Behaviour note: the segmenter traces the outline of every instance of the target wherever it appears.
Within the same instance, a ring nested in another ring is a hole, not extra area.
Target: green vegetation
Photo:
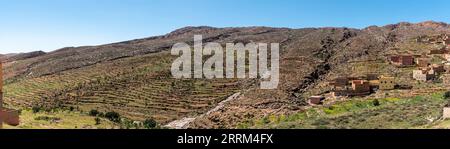
[[[105,118],[106,118],[113,122],[120,123],[121,121],[121,117],[119,113],[112,111],[113,112],[108,112],[105,114]]]
[[[151,119],[146,119],[143,123],[144,128],[148,129],[152,129],[157,127],[157,122],[155,120]]]
[[[42,112],[35,113],[31,110],[21,110],[20,119],[21,122],[19,126],[13,127],[15,126],[3,125],[9,129],[15,129],[19,128],[24,129],[56,129],[54,128],[61,129],[108,129],[119,128],[120,125],[109,121],[102,118],[98,118],[101,120],[101,123],[97,124],[95,119],[88,115],[83,113],[78,112],[64,111]]]
[[[97,110],[94,109],[90,111],[89,114],[91,116],[95,116],[99,115],[100,112]]]
[[[435,94],[420,96],[416,96],[412,98],[394,98],[372,99],[354,99],[337,103],[331,106],[317,107],[308,109],[308,110],[294,114],[288,115],[272,115],[264,117],[258,120],[253,120],[239,125],[239,128],[316,128],[320,129],[351,128],[407,128],[422,127],[428,125],[432,125],[434,121],[438,119],[441,115],[441,111],[443,106],[447,101],[444,96],[445,93],[433,93]]]
[[[446,99],[450,99],[450,91],[446,91],[448,92],[445,92],[444,97]]]

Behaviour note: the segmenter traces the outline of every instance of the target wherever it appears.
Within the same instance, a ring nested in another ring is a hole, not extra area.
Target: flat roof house
[[[435,73],[440,74],[446,72],[446,70],[444,66],[445,65],[433,64],[431,67],[431,68]]]
[[[422,57],[420,58],[416,58],[416,63],[418,67],[427,67],[431,64],[431,60],[430,58]]]
[[[443,48],[442,49],[430,50],[429,54],[432,55],[440,55],[449,53],[449,51],[447,49]]]
[[[435,72],[432,70],[428,68],[424,69],[416,70],[413,70],[413,77],[415,80],[424,81],[428,81],[434,79],[435,75]]]
[[[396,56],[391,56],[390,59],[391,63],[397,66],[413,66],[415,64],[414,60],[414,56],[412,55],[394,55]]]
[[[389,77],[381,76],[379,79],[379,89],[382,90],[391,90],[395,88],[395,78],[393,77]]]
[[[362,80],[353,80],[352,83],[352,87],[353,91],[358,92],[370,92],[370,83],[368,81]]]
[[[311,96],[309,99],[309,104],[316,105],[322,104],[323,100],[325,100],[325,97],[321,96]]]
[[[449,119],[450,117],[450,103],[446,105],[443,109],[443,118],[445,119]]]

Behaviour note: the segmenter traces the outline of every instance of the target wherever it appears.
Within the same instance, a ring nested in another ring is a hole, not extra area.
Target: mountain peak
[[[418,23],[415,25],[417,25],[425,27],[430,27],[434,28],[441,27],[447,27],[448,25],[448,24],[443,22],[429,21],[425,21],[423,22]]]

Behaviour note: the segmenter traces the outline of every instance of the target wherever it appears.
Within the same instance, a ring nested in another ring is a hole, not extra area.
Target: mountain
[[[7,62],[16,61],[27,59],[40,56],[46,54],[45,52],[41,51],[32,51],[34,52],[22,53],[16,53],[6,54],[5,57],[7,58],[5,58]]]
[[[322,126],[337,128],[334,124],[336,119],[361,112],[371,113],[363,109],[355,113],[345,112],[339,115],[316,117],[303,121],[284,121],[283,117],[290,117],[304,113],[311,109],[324,110],[309,106],[306,101],[309,96],[327,93],[332,89],[326,83],[339,76],[362,76],[369,72],[393,76],[401,83],[414,86],[418,89],[431,88],[412,80],[412,68],[398,68],[389,64],[386,60],[389,55],[409,52],[420,54],[436,47],[412,42],[420,36],[450,33],[450,26],[445,23],[428,21],[420,23],[401,23],[383,26],[371,26],[363,29],[341,28],[306,28],[300,29],[257,27],[217,28],[204,26],[179,29],[165,35],[98,46],[69,47],[46,53],[39,52],[25,56],[16,56],[5,64],[5,99],[7,106],[23,109],[40,109],[51,113],[58,110],[75,111],[81,114],[86,114],[90,111],[97,110],[103,113],[116,112],[127,119],[134,121],[153,119],[162,125],[188,118],[188,125],[182,127],[201,128],[265,128],[269,127],[308,128],[321,121],[327,121]],[[280,43],[280,84],[276,90],[260,90],[257,79],[215,79],[211,80],[193,79],[172,79],[170,72],[171,63],[176,57],[170,55],[170,49],[175,43],[184,42],[192,45],[194,35],[203,34],[204,43],[212,41],[223,44],[231,42],[243,42]],[[376,99],[399,98],[409,94],[392,91],[381,91],[366,98]],[[380,128],[417,127],[424,125],[423,123],[400,126],[396,123],[408,123],[400,120]],[[359,118],[366,122],[342,124],[338,127],[349,128],[352,124],[357,128],[367,123],[375,124],[365,118]],[[422,110],[432,113],[442,108],[440,103],[436,103],[435,108]],[[413,106],[404,108],[411,111],[417,110],[417,106]],[[410,115],[414,117],[424,117],[425,115]],[[374,111],[381,114],[388,111]],[[375,70],[370,69],[375,62]],[[230,96],[235,98],[228,100]]]

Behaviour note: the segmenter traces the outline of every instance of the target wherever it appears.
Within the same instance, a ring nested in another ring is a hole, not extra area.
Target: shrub
[[[99,111],[98,110],[92,109],[91,111],[90,109],[89,115],[91,116],[95,116],[99,115]]]
[[[450,91],[446,91],[448,92],[445,92],[444,97],[446,99],[450,99]]]
[[[157,122],[153,119],[147,119],[143,122],[143,126],[148,129],[152,129],[156,127],[157,126]]]
[[[38,113],[41,109],[41,108],[37,106],[33,106],[32,109],[33,114],[34,113]]]
[[[106,118],[113,122],[119,123],[120,121],[120,114],[116,112],[112,111],[113,112],[107,112],[105,115]]]
[[[95,125],[97,125],[101,124],[100,121],[101,123],[101,119],[97,117],[93,120],[95,120]]]
[[[312,125],[317,126],[324,126],[330,124],[329,120],[321,118],[322,119],[318,119],[313,122]]]
[[[35,118],[35,120],[40,121],[40,120],[45,121],[53,121],[51,122],[55,121],[58,121],[62,119],[58,117],[41,116],[39,116]]]
[[[378,99],[374,99],[376,100],[373,100],[373,106],[380,106],[380,103]]]
[[[99,117],[105,117],[105,114],[102,112],[100,112],[96,115]]]

